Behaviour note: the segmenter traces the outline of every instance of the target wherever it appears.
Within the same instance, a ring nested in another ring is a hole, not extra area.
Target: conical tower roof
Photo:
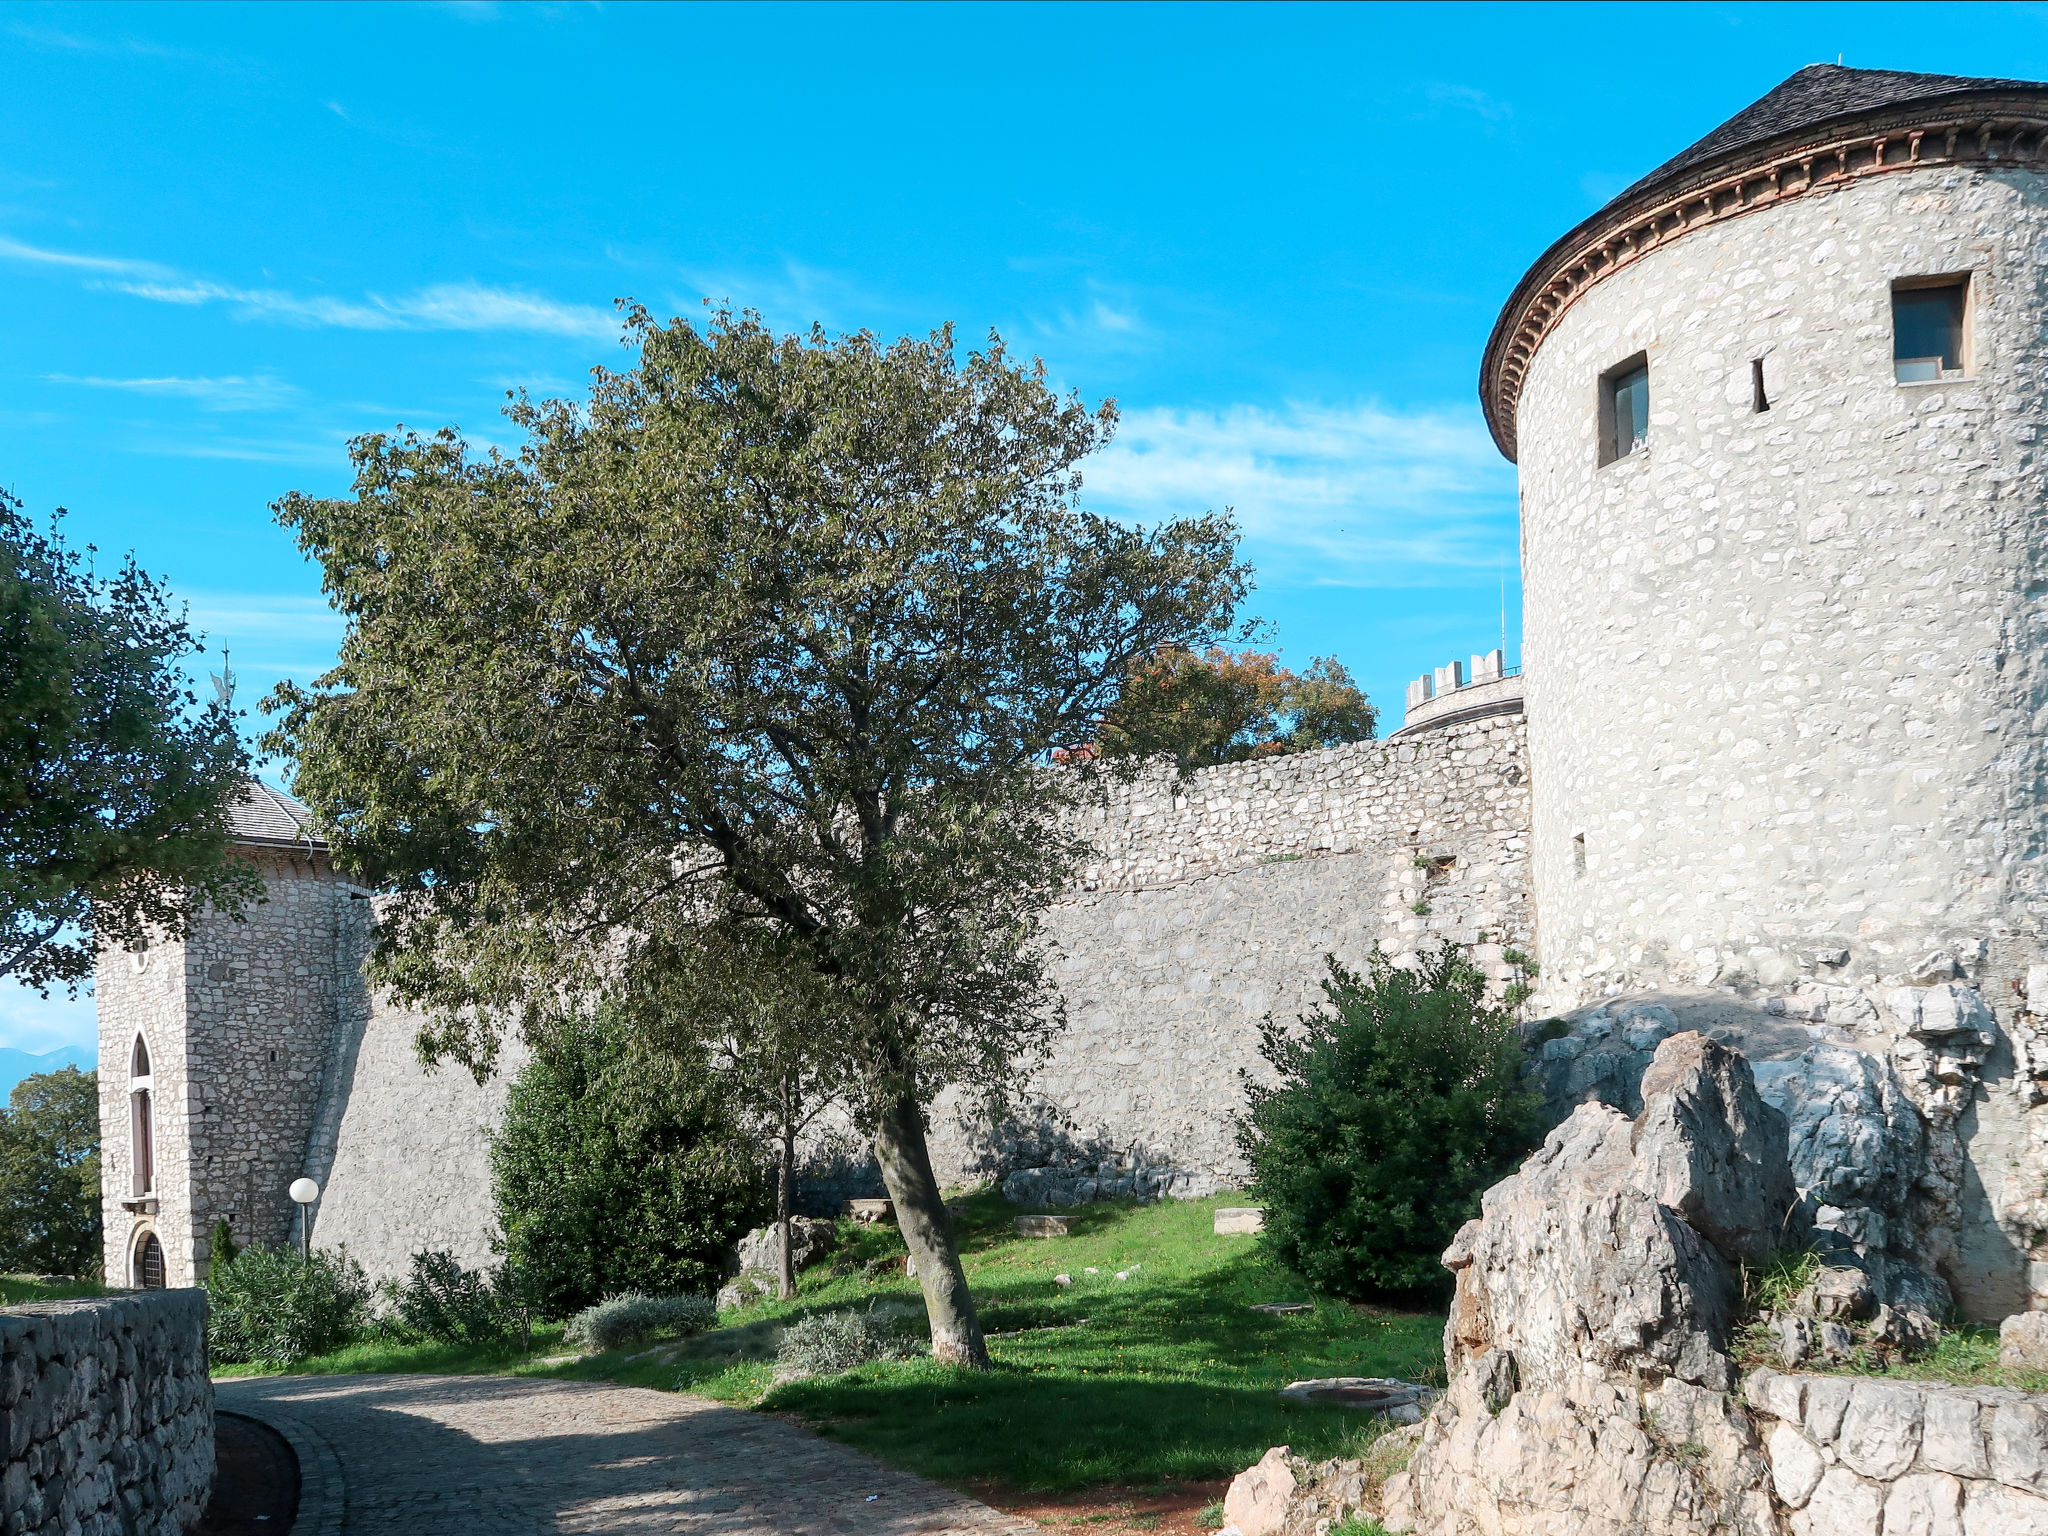
[[[1971,166],[2048,172],[2048,83],[1866,69],[1809,65],[1633,184],[1552,245],[1529,269],[1504,307],[1488,344],[1480,381],[1481,400],[1495,441],[1509,459],[1516,457],[1515,416],[1523,375],[1544,335],[1576,298],[1604,277],[1690,229],[1873,174],[1934,167]]]
[[[325,841],[311,831],[312,815],[309,807],[288,794],[252,779],[246,783],[243,795],[229,807],[230,828],[234,842],[264,846],[292,846],[306,848],[325,848]]]

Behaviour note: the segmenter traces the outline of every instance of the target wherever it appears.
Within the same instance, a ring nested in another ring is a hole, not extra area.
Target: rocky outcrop
[[[1389,1529],[1452,1536],[1513,1530],[1525,1536],[1625,1536],[1645,1530],[1682,1536],[1776,1536],[1767,1465],[1738,1401],[1729,1347],[1736,1291],[1734,1260],[1760,1251],[1792,1207],[1784,1117],[1761,1099],[1743,1056],[1694,1032],[1664,1039],[1642,1079],[1644,1112],[1635,1120],[1603,1104],[1582,1104],[1518,1173],[1486,1193],[1481,1217],[1462,1229],[1445,1258],[1457,1288],[1445,1339],[1450,1388],[1427,1420],[1409,1468],[1388,1482],[1383,1519]]]

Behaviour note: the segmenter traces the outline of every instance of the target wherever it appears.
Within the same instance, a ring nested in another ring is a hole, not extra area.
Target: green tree
[[[1108,755],[1147,757],[1169,753],[1182,770],[1318,749],[1372,738],[1378,713],[1335,657],[1315,658],[1300,675],[1280,666],[1276,653],[1213,647],[1201,653],[1171,645],[1147,657],[1131,670],[1118,703],[1108,715],[1099,747]]]
[[[597,375],[589,404],[516,402],[510,413],[529,436],[518,456],[471,457],[455,434],[358,439],[354,499],[280,502],[348,622],[340,663],[315,689],[282,688],[276,745],[299,758],[295,787],[316,809],[341,861],[397,898],[378,931],[376,978],[433,1017],[423,1047],[485,1069],[506,1026],[540,1039],[573,997],[631,997],[697,965],[707,924],[768,934],[835,993],[826,1020],[858,1069],[848,1099],[866,1127],[918,1271],[940,1359],[988,1361],[927,1148],[925,1108],[949,1082],[999,1094],[1060,1022],[1038,939],[1040,915],[1084,855],[1073,813],[1094,773],[1048,771],[1052,751],[1094,739],[1131,666],[1164,647],[1220,640],[1246,584],[1229,519],[1213,515],[1142,531],[1078,509],[1078,463],[1110,433],[1115,413],[1062,399],[999,343],[959,360],[950,331],[882,346],[871,336],[775,336],[750,315],[660,326],[636,309],[637,366]]]
[[[0,494],[0,972],[45,992],[52,983],[74,987],[92,972],[97,942],[137,948],[154,932],[178,934],[203,905],[232,914],[261,892],[254,869],[228,858],[228,806],[242,788],[247,763],[225,698],[196,713],[177,664],[199,645],[158,584],[128,559],[111,578],[96,576],[87,551],[67,548],[55,523],[41,533],[22,515],[19,503]]]
[[[562,1317],[629,1289],[659,1294],[714,1290],[730,1247],[773,1208],[764,1164],[711,1073],[642,1050],[612,1019],[587,1019],[552,1032],[549,1046],[517,1075],[491,1152],[497,1210],[507,1258],[524,1294],[546,1315]]]
[[[14,1087],[8,1107],[0,1112],[0,1271],[73,1274],[85,1278],[98,1277],[102,1261],[97,1074],[68,1067],[27,1077]]]
[[[1477,1214],[1480,1194],[1516,1167],[1539,1139],[1539,1097],[1520,1086],[1524,1051],[1510,1011],[1486,1002],[1486,978],[1460,948],[1447,942],[1413,969],[1398,968],[1376,947],[1363,978],[1331,959],[1324,986],[1328,1007],[1303,1017],[1297,1029],[1267,1020],[1259,1049],[1278,1079],[1264,1084],[1245,1074],[1248,1104],[1236,1138],[1266,1206],[1265,1240],[1280,1258],[1325,1292],[1353,1299],[1442,1290],[1441,1254],[1464,1221]]]

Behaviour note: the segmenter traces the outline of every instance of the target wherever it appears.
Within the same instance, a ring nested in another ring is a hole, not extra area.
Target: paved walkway
[[[506,1377],[338,1376],[241,1379],[217,1383],[219,1407],[269,1422],[292,1440],[301,1464],[302,1496],[296,1536],[530,1536],[534,1533],[714,1533],[718,1536],[837,1533],[847,1536],[943,1536],[947,1533],[1036,1533],[1038,1528],[769,1416],[743,1412],[697,1397],[603,1384]]]

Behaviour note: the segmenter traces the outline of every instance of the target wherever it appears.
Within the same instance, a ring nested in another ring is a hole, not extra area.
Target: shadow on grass
[[[1008,1368],[976,1374],[920,1362],[777,1386],[761,1402],[767,1410],[794,1414],[823,1433],[903,1467],[948,1484],[999,1483],[1030,1491],[1062,1492],[1108,1483],[1148,1486],[1234,1475],[1278,1443],[1315,1458],[1357,1451],[1373,1433],[1357,1414],[1285,1403],[1269,1388],[1027,1372]]]

